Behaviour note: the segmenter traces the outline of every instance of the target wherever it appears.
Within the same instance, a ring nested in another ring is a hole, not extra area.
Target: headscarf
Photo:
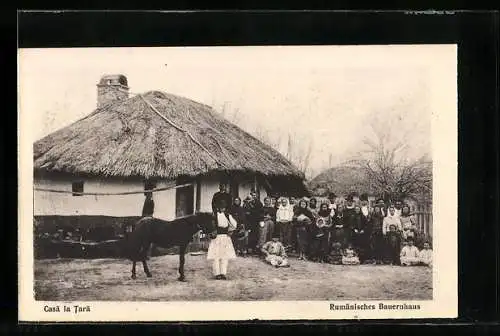
[[[289,202],[288,198],[284,197],[280,197],[277,201],[279,205],[278,208],[278,209],[285,208],[291,208],[290,202]],[[284,200],[286,201],[286,205],[284,206],[282,205],[282,201]]]
[[[291,221],[293,216],[293,210],[294,210],[292,206],[289,202],[287,198],[283,197],[282,197],[276,202],[279,202],[279,205],[276,211],[276,219],[279,220]],[[283,199],[284,200],[286,201],[286,205],[284,207],[282,204]]]

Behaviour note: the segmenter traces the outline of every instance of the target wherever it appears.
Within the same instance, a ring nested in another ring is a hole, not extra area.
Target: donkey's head
[[[215,223],[214,218],[212,213],[208,213],[202,212],[204,213],[197,213],[194,217],[193,219],[197,229],[203,231],[203,233],[212,233],[215,228]]]

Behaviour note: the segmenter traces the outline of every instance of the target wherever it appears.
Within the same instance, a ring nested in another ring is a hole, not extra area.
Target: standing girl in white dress
[[[216,280],[226,280],[227,269],[229,261],[229,259],[235,259],[236,255],[232,241],[229,235],[229,233],[236,229],[237,225],[235,220],[226,210],[226,204],[223,204],[217,209],[216,216],[217,225],[216,230],[217,234],[215,238],[211,240],[207,254],[207,260],[211,260],[213,263],[213,273]]]

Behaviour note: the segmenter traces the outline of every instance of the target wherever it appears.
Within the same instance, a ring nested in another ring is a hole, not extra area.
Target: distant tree
[[[373,114],[370,124],[371,131],[362,140],[364,146],[348,164],[361,168],[364,172],[370,188],[387,200],[410,197],[418,199],[429,197],[432,193],[432,159],[426,154],[415,156],[409,155],[411,146],[415,144],[413,136],[418,130],[399,110],[394,113],[382,114]]]
[[[299,170],[307,176],[309,175],[309,165],[313,147],[313,143],[312,138],[309,139],[306,145],[301,141],[293,137],[292,133],[289,133],[285,152],[285,156],[293,163],[296,165]]]

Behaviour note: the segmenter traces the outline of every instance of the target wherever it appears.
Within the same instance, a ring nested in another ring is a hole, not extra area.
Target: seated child
[[[346,248],[342,257],[342,264],[345,265],[359,265],[360,263],[359,259],[356,252],[355,251],[352,247],[352,244],[349,244],[347,248]]]
[[[407,245],[403,247],[401,251],[400,256],[401,265],[404,266],[411,266],[418,265],[420,261],[419,256],[419,251],[417,247],[413,245],[413,239],[408,237],[407,241]]]
[[[328,262],[332,264],[338,265],[342,264],[342,250],[340,242],[334,242],[331,247],[330,252],[328,258]]]
[[[386,242],[387,240],[386,248],[386,252],[385,254],[388,262],[392,265],[400,265],[401,238],[401,234],[396,230],[396,225],[392,224],[389,226],[389,230],[386,235]]]
[[[280,267],[289,267],[289,265],[285,249],[283,245],[279,240],[279,232],[273,232],[272,241],[267,242],[262,246],[261,250],[264,255],[266,262],[277,268]]]
[[[244,257],[247,255],[248,251],[247,252],[248,242],[248,232],[246,229],[244,224],[238,223],[236,230],[232,234],[232,236],[233,244],[237,253],[238,254]]]
[[[426,265],[427,266],[432,267],[432,249],[430,249],[430,245],[428,242],[424,242],[423,248],[419,253],[419,260],[422,265]]]

